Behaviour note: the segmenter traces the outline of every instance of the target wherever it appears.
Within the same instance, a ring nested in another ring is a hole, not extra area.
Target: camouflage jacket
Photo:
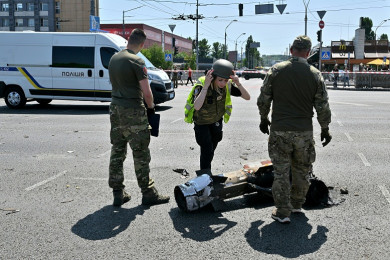
[[[317,113],[317,119],[322,128],[327,128],[331,121],[331,113],[328,101],[328,95],[324,81],[320,71],[308,64],[306,59],[297,57],[293,57],[286,61],[276,64],[270,69],[265,78],[257,103],[261,118],[266,118],[269,114],[272,102],[272,117],[271,130],[276,131],[313,131],[312,120],[314,107]]]

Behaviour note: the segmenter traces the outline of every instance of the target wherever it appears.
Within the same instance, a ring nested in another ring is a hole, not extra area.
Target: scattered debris
[[[349,193],[347,188],[346,187],[342,187],[341,189],[340,187],[340,193],[343,194],[348,194]]]
[[[74,151],[67,151],[67,153],[74,153]]]
[[[80,132],[78,130],[74,130],[75,133]]]
[[[25,135],[24,134],[24,138],[29,138],[29,136]]]
[[[16,209],[9,208],[3,209],[0,208],[0,210],[4,211],[8,211],[9,212],[5,214],[7,215],[15,213],[20,212],[20,210]]]
[[[369,230],[373,230],[371,228],[367,227],[365,227],[365,229]]]
[[[240,155],[240,158],[244,160],[248,160],[248,158],[246,156]]]
[[[194,147],[190,147],[190,150],[194,150]]]
[[[70,199],[72,200],[61,201],[61,203],[68,203],[74,201],[74,199]]]
[[[181,174],[182,176],[180,177],[185,178],[189,177],[189,173],[185,170],[187,169],[173,169],[173,171]]]

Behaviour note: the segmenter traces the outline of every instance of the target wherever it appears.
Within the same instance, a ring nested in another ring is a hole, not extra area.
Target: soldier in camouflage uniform
[[[274,167],[274,179],[272,190],[276,208],[272,213],[272,218],[282,223],[290,223],[290,212],[300,212],[309,188],[309,173],[316,156],[314,145],[312,120],[314,107],[317,113],[319,123],[321,127],[321,141],[325,140],[323,146],[327,145],[331,140],[328,127],[331,121],[331,114],[326,87],[320,71],[308,64],[307,58],[311,48],[311,39],[306,36],[298,36],[294,41],[290,51],[292,56],[289,60],[277,64],[272,67],[266,76],[257,103],[261,118],[260,128],[261,132],[269,134],[268,151]],[[267,119],[270,111],[271,102],[273,103],[272,110],[272,123]],[[292,185],[289,178],[290,171],[292,175]],[[270,134],[268,128],[271,124]]]
[[[134,29],[129,38],[127,48],[115,54],[111,59],[109,65],[109,74],[112,87],[112,101],[110,105],[110,114],[111,128],[110,137],[112,146],[111,151],[109,170],[109,185],[113,190],[114,201],[113,206],[120,206],[129,201],[131,197],[124,189],[124,180],[123,165],[127,152],[127,144],[129,144],[132,150],[135,170],[137,181],[143,195],[141,204],[150,205],[165,203],[169,201],[169,196],[160,196],[154,186],[154,181],[149,176],[150,151],[148,147],[150,142],[150,133],[147,114],[154,114],[154,105],[153,96],[148,82],[147,71],[144,61],[136,55],[142,48],[146,39],[145,33],[139,29]],[[144,100],[147,106],[145,110]]]

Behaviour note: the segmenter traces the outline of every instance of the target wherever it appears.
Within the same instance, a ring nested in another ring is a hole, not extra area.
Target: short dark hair
[[[131,33],[128,40],[130,44],[139,45],[145,42],[146,38],[146,35],[144,31],[138,28],[135,28]]]

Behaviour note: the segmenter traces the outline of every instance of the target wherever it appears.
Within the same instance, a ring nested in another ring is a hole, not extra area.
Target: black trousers
[[[192,85],[193,85],[192,77],[188,77],[187,80],[186,86],[189,82],[190,80]]]
[[[212,124],[204,125],[199,125],[194,122],[194,128],[196,140],[197,143],[200,147],[200,169],[211,169],[211,163],[213,159],[215,150],[218,144],[222,139],[223,134],[222,127],[222,119]]]

